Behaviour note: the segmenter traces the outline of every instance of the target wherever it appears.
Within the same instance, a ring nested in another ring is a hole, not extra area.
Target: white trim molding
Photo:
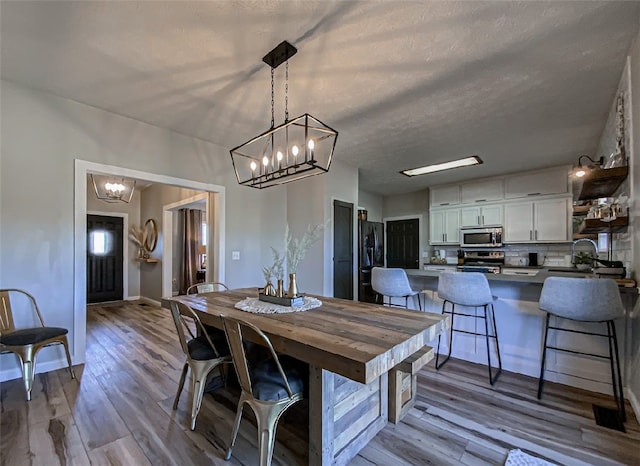
[[[215,242],[211,244],[213,254],[211,268],[215,270],[218,276],[224,278],[225,222],[225,186],[211,184],[164,175],[75,159],[74,168],[74,307],[73,341],[72,346],[73,351],[72,358],[73,364],[81,364],[85,362],[86,339],[86,249],[87,181],[87,174],[92,173],[116,175],[154,183],[171,185],[194,190],[209,192],[213,204],[212,208],[214,217],[210,237],[215,238]],[[57,367],[62,361],[52,361],[52,367]]]

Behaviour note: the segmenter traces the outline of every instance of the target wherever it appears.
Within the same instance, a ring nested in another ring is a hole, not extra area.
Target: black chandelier
[[[294,181],[315,175],[328,172],[339,133],[308,113],[289,120],[288,113],[288,61],[298,50],[285,40],[275,48],[263,57],[263,61],[271,67],[271,126],[269,130],[230,150],[233,165],[239,184],[261,189]],[[286,62],[285,85],[285,118],[283,123],[276,127],[274,123],[274,69]]]

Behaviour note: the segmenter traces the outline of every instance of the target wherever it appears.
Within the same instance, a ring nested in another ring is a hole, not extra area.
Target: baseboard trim
[[[156,306],[161,307],[161,302],[147,297],[140,297],[139,299],[144,302],[148,304]]]
[[[636,420],[640,421],[640,402],[636,396],[630,389],[627,388],[624,390],[626,399],[630,402],[631,406],[636,418]]]
[[[54,371],[55,370],[68,368],[66,358],[62,358],[57,360],[43,362],[41,363],[36,360],[36,374]],[[0,382],[3,382],[15,379],[22,379],[22,373],[19,366],[19,362],[16,358],[14,368],[0,370]],[[6,366],[6,363],[2,362],[2,366]]]

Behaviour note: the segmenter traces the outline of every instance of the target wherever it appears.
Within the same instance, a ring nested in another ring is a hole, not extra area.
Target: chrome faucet
[[[595,240],[587,238],[579,238],[581,239],[574,240],[572,246],[572,263],[575,267],[575,249],[577,244],[583,242],[588,242],[592,244],[594,248],[595,256],[593,257],[597,258],[598,256],[598,245]]]

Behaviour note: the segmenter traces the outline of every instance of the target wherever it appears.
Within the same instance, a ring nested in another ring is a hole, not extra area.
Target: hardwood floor
[[[77,380],[72,380],[66,370],[36,375],[32,402],[26,403],[21,379],[0,383],[0,465],[205,465],[257,465],[256,432],[246,410],[231,462],[224,462],[223,452],[229,438],[237,396],[230,390],[205,395],[195,432],[190,431],[187,412],[190,399],[185,390],[176,413],[171,409],[184,359],[178,344],[173,323],[167,310],[142,303],[126,303],[90,306],[87,313],[87,364],[76,368]],[[640,427],[629,407],[625,433],[597,426],[593,418],[592,403],[614,406],[610,397],[547,382],[542,401],[536,399],[537,380],[504,372],[494,388],[488,384],[485,367],[452,360],[437,373],[431,363],[419,373],[417,404],[400,424],[390,424],[373,439],[352,462],[352,466],[441,465],[502,465],[510,449],[517,448],[557,464],[640,465]],[[297,408],[286,413],[278,428],[274,465],[307,464],[306,404],[301,402]]]

